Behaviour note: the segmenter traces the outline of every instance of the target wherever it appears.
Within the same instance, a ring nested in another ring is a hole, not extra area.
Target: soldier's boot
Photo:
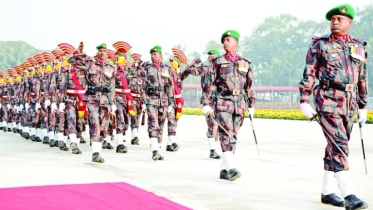
[[[324,170],[323,181],[321,198],[321,202],[325,204],[330,204],[334,206],[340,207],[344,207],[344,203],[342,199],[335,195],[334,190],[335,185],[336,187],[336,182],[334,174],[334,171],[328,171]]]
[[[77,143],[71,143],[70,146],[72,153],[73,154],[82,154],[81,150],[79,149]]]
[[[36,141],[36,136],[35,135],[31,135],[30,140],[32,141]]]
[[[225,169],[224,169],[220,171],[220,179],[223,179],[228,180],[228,171]]]
[[[166,151],[174,152],[174,147],[171,145],[167,145],[166,147]]]
[[[7,127],[4,126],[3,129],[4,132],[7,132]]]
[[[124,138],[123,134],[121,133],[117,134],[116,133],[117,145],[116,152],[119,153],[127,153],[128,149],[124,144],[123,140]]]
[[[23,132],[23,137],[27,140],[29,140],[30,136],[28,132]]]
[[[12,128],[8,127],[7,130],[7,132],[12,132]]]
[[[231,168],[228,172],[228,179],[229,181],[233,181],[241,177],[241,173],[234,168],[232,170]]]
[[[48,137],[49,141],[48,143],[50,147],[54,147],[54,138],[55,136],[53,131],[49,131],[48,133]]]
[[[104,141],[102,145],[103,150],[104,149],[108,149],[111,150],[115,148],[111,145],[111,144],[106,141]]]
[[[98,152],[96,152],[92,154],[92,162],[103,163],[105,162],[103,158],[102,158]]]
[[[240,172],[236,170],[235,165],[234,155],[233,152],[229,151],[225,152],[223,152],[223,160],[225,164],[225,168],[229,169],[228,172],[228,179],[229,181],[233,181],[241,177],[241,173]]]
[[[49,144],[49,137],[47,136],[46,135],[43,139],[43,144]]]
[[[79,136],[80,143],[86,143],[86,141],[83,137],[82,135],[80,138]]]
[[[13,127],[13,133],[17,133],[18,132],[16,127]]]
[[[345,209],[347,210],[351,210],[364,209],[368,208],[368,204],[355,196],[355,192],[350,176],[349,171],[340,171],[335,173],[335,176],[337,180],[343,199],[344,197],[345,205]]]
[[[2,126],[1,125],[0,130],[3,130],[4,126]]]
[[[59,141],[58,144],[59,149],[62,151],[69,151],[69,148],[67,147],[65,142],[63,141]]]
[[[365,202],[361,200],[354,195],[352,194],[353,195],[346,196],[345,199],[345,209],[348,210],[357,210],[364,209],[368,208],[368,204]]]
[[[157,150],[154,150],[153,152],[152,159],[155,161],[160,160],[164,160],[164,157],[159,154]]]
[[[43,144],[49,144],[49,137],[47,129],[42,129],[41,131],[41,135],[40,136],[43,140]]]
[[[173,147],[168,147],[167,145],[166,150],[166,151],[170,151],[174,152],[179,151],[177,150],[181,147],[176,143],[176,136],[168,136],[168,145],[170,145]],[[169,149],[170,150],[167,150],[167,146]]]
[[[36,136],[35,141],[37,142],[41,142],[43,141],[39,138],[41,137]]]
[[[54,142],[54,147],[59,147],[59,142],[60,141],[56,140]]]
[[[210,158],[215,159],[219,159],[222,157],[214,150],[216,149],[212,149],[211,151],[210,149]]]
[[[137,136],[135,137],[131,140],[131,144],[134,145],[139,145],[139,140]]]
[[[152,152],[153,150],[152,155],[152,159],[155,161],[160,160],[164,160],[164,157],[159,154],[158,151],[159,147],[158,138],[153,138],[155,137],[151,138],[150,137]]]
[[[124,144],[119,144],[121,145],[117,145],[116,149],[116,153],[127,153],[128,149]]]

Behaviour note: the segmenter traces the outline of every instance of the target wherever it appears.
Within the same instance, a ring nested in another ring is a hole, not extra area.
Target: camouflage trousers
[[[85,116],[83,117],[78,117],[77,120],[77,138],[80,138],[82,136],[83,132],[87,131],[86,130],[86,124],[87,124]]]
[[[16,116],[17,114],[14,110],[12,106],[9,110],[8,108],[8,118],[7,122],[10,123],[15,122],[16,120]]]
[[[150,138],[158,138],[158,142],[161,143],[162,141],[161,132],[161,128],[160,126],[165,123],[164,122],[166,119],[166,114],[167,116],[166,110],[167,112],[167,106],[163,106],[147,105],[148,123],[148,133]]]
[[[42,129],[47,129],[48,127],[48,123],[47,125],[48,119],[48,112],[46,108],[45,109],[45,104],[43,103],[41,103],[41,107],[39,111],[39,114],[36,115],[37,119],[37,127],[41,128]]]
[[[8,110],[7,105],[9,103],[5,102],[0,103],[2,104],[1,111],[1,122],[8,122],[8,118],[9,118],[8,114]]]
[[[172,112],[167,112],[166,117],[167,115],[167,120],[168,136],[176,136],[177,123],[176,116],[176,109],[174,108],[170,111]],[[160,131],[159,138],[162,139],[163,135],[163,130],[165,122],[166,121],[162,121],[160,124]]]
[[[222,111],[218,109],[216,109],[216,118],[215,118],[224,128],[228,133],[229,131],[229,135],[221,128],[219,126],[218,130],[220,138],[220,142],[222,150],[222,152],[232,151],[234,153],[236,148],[237,136],[239,130],[243,123],[244,118],[244,114],[240,114],[230,113],[226,111]]]
[[[24,127],[30,126],[29,125],[27,121],[28,112],[26,112],[25,108],[20,112],[21,114],[21,125]]]
[[[89,113],[88,124],[89,122],[90,141],[93,142],[102,142],[104,141],[106,137],[108,132],[109,120],[110,115],[109,114],[109,105],[101,105],[100,106],[99,101],[88,101],[87,104],[87,108]]]
[[[39,117],[38,116],[36,116],[40,114],[40,110],[36,110],[35,103],[30,103],[29,105],[30,107],[28,111],[27,121],[29,125],[30,128],[36,128],[39,120],[38,121]]]
[[[132,110],[136,112],[138,114],[135,116],[130,116],[131,124],[131,130],[140,128],[139,127],[141,114],[142,114],[142,110],[140,98],[133,98],[132,103]]]
[[[353,120],[352,116],[337,115],[332,113],[326,113],[320,112],[320,124],[327,141],[327,145],[325,150],[324,163],[324,169],[328,171],[332,171],[337,172],[349,169],[349,165],[347,160],[339,150],[333,142],[334,141],[347,157],[349,154],[349,149],[348,144],[352,130],[353,124]]]
[[[57,120],[57,116],[56,116],[58,111],[59,110],[57,110],[52,113],[51,108],[51,106],[48,106],[47,109],[48,114],[49,112],[48,117],[48,132],[55,131],[56,129]]]
[[[116,122],[117,126],[116,130],[117,134],[121,134],[125,135],[126,128],[126,124],[128,124],[128,120],[127,123],[125,119],[128,113],[127,112],[127,105],[119,102],[116,103],[117,109],[115,113],[116,117]]]
[[[207,133],[206,133],[208,138],[215,138],[217,135],[218,130],[218,126],[216,122],[213,119],[206,116],[206,120],[207,126],[208,128]]]

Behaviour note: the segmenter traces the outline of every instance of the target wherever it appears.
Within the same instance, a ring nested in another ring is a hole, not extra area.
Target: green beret
[[[153,47],[150,51],[150,53],[156,52],[160,52],[161,53],[162,52],[162,48],[160,46],[157,46]]]
[[[343,4],[343,5],[338,6],[328,11],[326,15],[326,19],[330,21],[332,16],[335,15],[343,15],[348,17],[352,19],[354,19],[355,15],[355,11],[352,6],[347,4]]]
[[[107,49],[106,45],[107,44],[103,43],[97,46],[96,47],[97,50],[102,49]]]
[[[215,50],[211,50],[206,54],[211,55],[219,55],[220,54],[219,51],[214,49]]]
[[[229,30],[225,32],[224,32],[221,38],[221,43],[223,43],[224,38],[228,37],[232,37],[236,39],[238,41],[240,36],[238,32],[234,30]]]

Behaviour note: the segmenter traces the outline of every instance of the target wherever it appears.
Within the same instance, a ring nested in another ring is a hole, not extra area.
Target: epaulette
[[[312,37],[313,42],[314,41],[317,41],[321,39],[322,40],[326,40],[330,38],[330,35],[324,35],[322,36],[316,36]]]
[[[246,58],[242,57],[241,56],[242,60],[243,60],[247,61],[250,65],[251,63],[251,59]]]
[[[368,45],[367,44],[367,43],[364,39],[358,38],[354,38],[353,36],[353,40],[358,42],[362,44],[364,46]]]

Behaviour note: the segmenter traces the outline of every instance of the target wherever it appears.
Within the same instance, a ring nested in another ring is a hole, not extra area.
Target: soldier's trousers
[[[320,122],[325,138],[326,136],[327,144],[325,151],[324,162],[324,169],[328,171],[332,171],[337,172],[349,169],[348,161],[339,150],[338,148],[339,147],[344,153],[347,157],[349,154],[349,149],[348,144],[350,137],[353,125],[353,120],[352,116],[337,115],[332,113],[326,113],[320,112]],[[333,143],[333,140],[338,146],[338,147]]]
[[[126,105],[119,102],[116,104],[117,108],[117,109],[115,113],[116,117],[116,122],[117,126],[116,130],[117,134],[121,134],[125,135],[126,128],[126,124],[128,121],[126,123],[125,117],[126,119],[127,113],[127,109]]]
[[[27,120],[29,124],[29,127],[32,128],[36,128],[38,120],[38,116],[37,118],[38,113],[35,106],[37,104],[33,103],[31,103],[30,102],[29,107],[30,105],[28,118]]]
[[[8,111],[7,104],[9,103],[5,102],[2,102],[1,113],[1,122],[8,122]]]
[[[226,111],[221,111],[223,110],[216,109],[216,118],[219,123],[223,126],[225,130],[229,132],[229,136],[222,128],[218,128],[220,138],[220,142],[222,150],[222,152],[232,151],[234,154],[236,147],[237,135],[242,124],[244,119],[244,115],[242,114],[236,114],[234,111],[232,114]]]
[[[135,116],[131,116],[131,130],[140,128],[139,127],[141,114],[142,114],[142,110],[141,103],[139,98],[133,98],[132,103],[132,110],[136,112],[138,114]]]
[[[89,113],[89,117],[88,121],[89,123],[90,141],[93,142],[102,142],[104,141],[106,136],[107,136],[107,131],[109,116],[109,105],[101,105],[100,106],[99,101],[88,101],[87,104],[87,108]]]
[[[75,104],[73,103],[66,103],[65,101],[65,105],[64,118],[67,122],[67,126],[69,134],[77,134],[77,108]]]
[[[47,124],[48,120],[47,121],[48,117],[48,113],[44,103],[41,103],[41,105],[40,114],[36,117],[38,117],[38,124],[40,124],[40,128],[43,129],[48,129],[48,122]]]
[[[167,115],[167,120],[168,136],[176,136],[177,123],[176,116],[176,109],[172,109],[170,113],[167,112],[166,117]],[[165,121],[162,121],[160,124],[160,133],[159,138],[162,139],[163,135],[163,130]]]
[[[207,137],[210,138],[215,138],[217,135],[218,130],[218,126],[216,122],[213,119],[206,116],[206,121],[208,129],[207,133]]]
[[[77,138],[80,138],[81,137],[83,132],[85,131],[86,121],[84,115],[83,117],[79,117],[78,115],[77,120]]]
[[[160,138],[161,133],[161,129],[160,125],[164,124],[165,118],[166,120],[167,110],[167,106],[163,106],[149,105],[148,103],[147,107],[148,119],[148,129],[149,137],[152,138],[158,138],[159,143],[161,143],[162,139],[163,138]]]
[[[54,131],[52,132],[54,132],[56,128],[57,118],[56,114],[57,110],[53,113],[51,111],[51,106],[49,106],[47,107],[48,117],[48,132]]]

